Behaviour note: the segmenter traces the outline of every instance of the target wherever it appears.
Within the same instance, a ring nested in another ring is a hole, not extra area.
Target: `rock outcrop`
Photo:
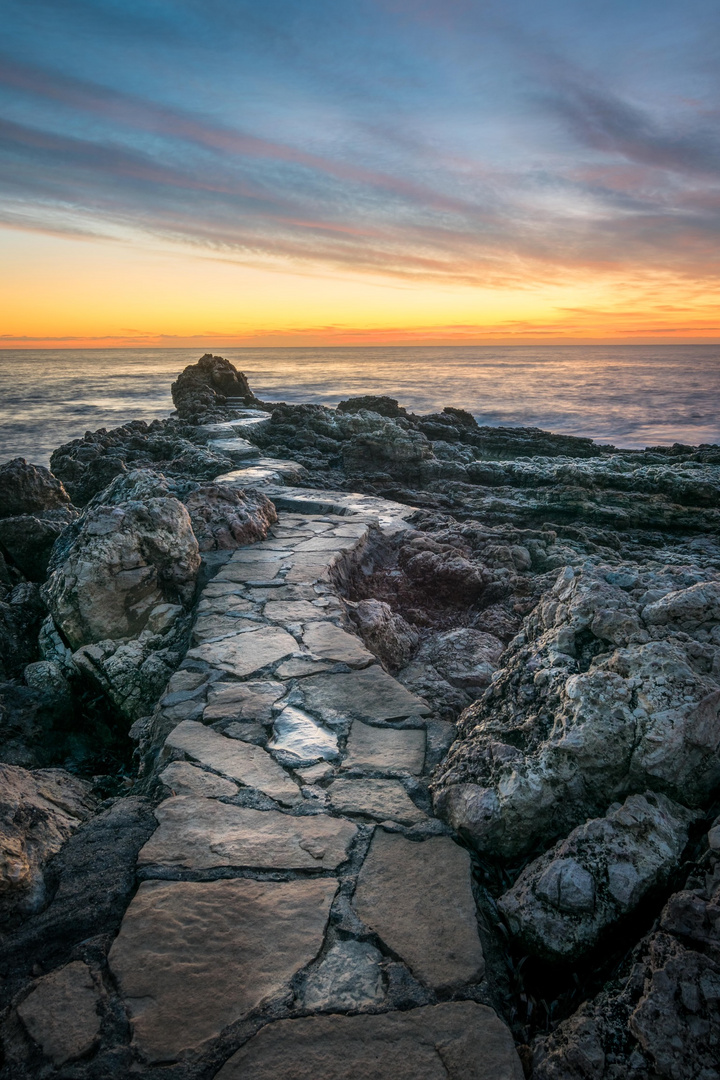
[[[246,404],[254,404],[257,400],[251,391],[245,375],[237,371],[231,363],[222,357],[205,354],[196,364],[187,366],[171,387],[173,401],[180,417],[196,420],[209,413],[215,408],[226,404],[228,398],[239,399]]]

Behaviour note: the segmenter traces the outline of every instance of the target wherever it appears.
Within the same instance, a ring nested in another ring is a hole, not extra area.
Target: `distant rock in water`
[[[184,419],[196,419],[216,407],[225,405],[228,398],[242,399],[245,404],[255,404],[257,400],[251,390],[244,374],[238,371],[227,359],[207,353],[196,364],[187,366],[171,387],[172,397],[179,416]]]

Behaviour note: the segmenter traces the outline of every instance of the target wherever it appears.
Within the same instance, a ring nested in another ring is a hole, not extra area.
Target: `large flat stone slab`
[[[179,796],[162,802],[154,812],[160,825],[139,853],[138,862],[140,866],[178,867],[188,869],[206,869],[219,866],[293,870],[306,869],[334,869],[347,858],[348,848],[357,831],[356,826],[346,820],[322,814],[296,817],[276,811],[262,811],[192,796]]]
[[[272,705],[286,693],[286,687],[281,683],[270,681],[258,681],[256,682],[234,683],[218,682],[211,686],[208,695],[208,704],[204,711],[203,717],[206,722],[226,719],[233,720],[252,720],[266,723],[272,719]]]
[[[31,1038],[40,1046],[44,1055],[58,1066],[82,1056],[92,1048],[100,1033],[101,1020],[97,1010],[99,995],[90,971],[86,964],[80,961],[74,961],[38,980],[31,992],[16,1009]]]
[[[321,760],[334,761],[339,757],[338,742],[337,736],[320,725],[313,717],[294,707],[286,707],[277,717],[274,724],[274,738],[267,746],[281,764],[293,767],[314,764]]]
[[[388,946],[404,960],[417,979],[435,990],[453,990],[480,980],[484,970],[483,952],[478,933],[476,909],[471,887],[471,865],[468,853],[448,837],[434,837],[417,843],[377,828],[360,874],[353,902],[359,917],[379,935]]]
[[[181,750],[197,761],[233,780],[260,791],[284,805],[294,805],[300,798],[298,787],[267,751],[256,745],[224,736],[196,721],[183,721],[167,737],[166,746]]]
[[[376,658],[365,647],[358,637],[345,631],[331,622],[311,622],[303,630],[303,640],[312,653],[319,657],[345,663],[352,667],[366,667],[375,662]]]
[[[345,769],[361,769],[389,774],[407,773],[413,775],[422,774],[425,754],[426,733],[424,729],[398,729],[373,727],[355,719],[352,725],[348,739],[346,755],[342,764]]]
[[[321,946],[336,883],[333,879],[286,882],[259,882],[243,879],[205,883],[175,882],[143,882],[125,915],[108,960],[131,1017],[134,1046],[151,1062],[172,1061],[197,1050],[229,1024],[242,1018],[265,1000],[284,991],[293,975],[316,955]]]
[[[327,617],[327,612],[306,600],[270,600],[264,605],[263,614],[267,619],[285,624],[292,623],[299,623],[312,620],[320,620]]]
[[[172,761],[160,774],[159,779],[176,795],[196,795],[209,798],[232,797],[238,793],[238,785],[229,780],[184,761]]]
[[[200,645],[188,651],[187,658],[205,661],[214,667],[225,671],[239,678],[243,678],[283,659],[297,650],[297,644],[294,638],[284,630],[278,627],[263,627],[257,630],[238,634],[220,641]]]
[[[322,1016],[293,1020],[282,1020],[266,1026],[228,1060],[216,1076],[216,1080],[523,1080],[524,1074],[508,1028],[489,1007],[470,1001],[461,1001],[378,1015]]]
[[[228,637],[239,633],[252,632],[258,629],[261,624],[253,619],[245,618],[239,616],[220,614],[216,611],[204,613],[198,616],[192,630],[192,642],[197,645]]]
[[[395,720],[414,715],[426,715],[431,711],[423,700],[410,692],[376,665],[360,671],[341,674],[319,675],[305,680],[302,687],[306,705],[329,722],[352,718],[376,720]]]
[[[327,789],[332,809],[343,814],[360,814],[380,821],[387,820],[397,821],[402,824],[410,825],[426,820],[426,814],[414,804],[400,782],[396,780],[368,779],[341,779],[334,781]]]

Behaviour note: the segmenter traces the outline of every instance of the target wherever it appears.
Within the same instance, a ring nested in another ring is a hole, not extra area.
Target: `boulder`
[[[18,457],[0,466],[0,517],[4,518],[25,515],[37,516],[48,510],[63,509],[70,506],[70,498],[61,481],[46,468],[28,463],[24,458]]]
[[[78,515],[74,509],[66,507],[47,511],[40,516],[26,514],[0,519],[0,547],[5,553],[11,563],[18,568],[25,577],[36,582],[44,582],[47,572],[49,559],[53,546],[60,535]]]
[[[218,406],[224,405],[228,397],[243,400],[245,404],[254,404],[256,400],[243,373],[239,372],[229,361],[221,357],[205,353],[196,364],[187,366],[171,386],[172,397],[179,416],[195,420],[200,416]]]
[[[184,499],[200,551],[221,549],[229,550],[265,539],[270,526],[277,521],[277,513],[273,503],[261,492],[251,489],[241,489],[221,484],[202,484],[197,487]]]
[[[391,672],[395,672],[408,663],[419,643],[419,634],[400,615],[393,612],[388,604],[374,599],[367,599],[356,603],[347,603],[347,610],[360,636],[370,651],[374,653]]]
[[[21,582],[12,587],[0,585],[0,681],[19,677],[27,664],[37,659],[37,638],[46,610],[37,583]]]
[[[106,640],[134,637],[160,618],[168,603],[188,604],[193,598],[200,558],[187,509],[175,498],[151,498],[144,502],[129,502],[115,506],[98,506],[86,514],[68,554],[43,587],[43,595],[57,625],[73,648]]]
[[[434,783],[435,805],[453,826],[465,830],[480,850],[512,858],[539,843],[547,845],[629,794],[653,790],[693,808],[705,806],[720,779],[720,685],[692,640],[673,635],[651,641],[639,618],[640,604],[591,568],[579,571],[567,568],[525,622],[525,627],[506,653],[507,661],[483,696],[460,719],[462,738],[451,751]]]
[[[88,819],[95,809],[95,802],[90,793],[91,785],[60,769],[29,771],[19,767],[0,763],[0,788],[2,795],[0,806],[0,913],[5,920],[27,915],[41,907],[47,898],[43,871],[49,859],[56,854],[78,826]]]
[[[604,818],[593,819],[575,830],[563,841],[525,868],[512,888],[499,899],[498,905],[514,936],[520,940],[524,949],[551,961],[574,961],[596,945],[612,926],[635,909],[648,893],[663,886],[677,866],[688,839],[688,826],[696,815],[661,795],[649,793],[628,797],[622,806],[611,810]]]
[[[407,687],[428,700],[441,715],[455,714],[472,702],[490,683],[499,658],[504,649],[503,643],[493,635],[479,630],[465,627],[433,634],[424,641],[412,662],[399,673],[398,678]]]

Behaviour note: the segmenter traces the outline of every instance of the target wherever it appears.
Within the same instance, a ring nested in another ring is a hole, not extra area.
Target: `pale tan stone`
[[[303,629],[303,640],[312,653],[319,657],[330,659],[336,662],[343,662],[353,667],[366,667],[375,662],[375,657],[364,646],[358,637],[345,631],[330,621],[312,622]]]
[[[240,633],[251,632],[258,629],[259,624],[253,620],[212,612],[207,612],[198,616],[193,627],[192,635],[193,643],[197,645],[221,639]]]
[[[303,622],[310,620],[319,620],[325,617],[324,611],[306,600],[280,600],[274,601],[270,600],[264,605],[263,614],[267,619],[285,624]]]
[[[239,789],[236,784],[225,778],[199,768],[187,762],[179,761],[173,761],[162,772],[159,777],[163,784],[170,789],[176,795],[196,795],[208,798],[229,797],[236,795]]]
[[[408,966],[421,982],[436,990],[456,989],[479,980],[484,972],[483,952],[478,932],[476,909],[471,887],[471,865],[468,853],[448,837],[434,837],[417,843],[378,828],[360,873],[353,903],[358,914]]]
[[[211,686],[208,695],[208,703],[204,711],[203,717],[206,722],[220,719],[251,720],[266,722],[273,718],[272,705],[286,693],[286,687],[281,683],[270,681],[236,683],[218,682]]]
[[[402,824],[411,825],[426,819],[426,815],[412,801],[400,782],[396,780],[368,779],[337,779],[327,789],[331,807],[337,812],[345,814],[361,814],[380,821],[387,820],[397,821]]]
[[[159,826],[137,856],[139,865],[174,866],[190,869],[205,869],[220,866],[278,869],[334,869],[347,858],[349,846],[358,830],[350,821],[321,814],[296,817],[276,811],[262,811],[192,796],[178,796],[164,801],[154,810]]]
[[[424,729],[398,729],[374,727],[355,720],[352,725],[347,745],[347,752],[343,764],[343,768],[363,769],[391,774],[404,773],[418,776],[422,771],[424,762],[426,734]]]
[[[183,721],[167,736],[166,747],[181,750],[197,761],[248,787],[257,789],[284,805],[293,805],[300,797],[298,787],[280,765],[260,746],[227,737],[195,721]]]
[[[216,1080],[523,1080],[523,1071],[508,1028],[489,1007],[469,1001],[462,1001],[376,1015],[322,1016],[276,1022],[265,1027],[229,1059],[216,1076]]]
[[[99,994],[86,963],[75,961],[39,979],[31,992],[16,1009],[31,1038],[40,1046],[44,1055],[58,1066],[82,1056],[92,1048],[99,1034],[101,1021],[97,1011]]]
[[[283,992],[294,974],[312,960],[320,949],[337,881],[330,879],[276,883],[241,879],[206,883],[184,882],[143,882],[124,917],[120,932],[110,952],[109,963],[132,1019],[134,1045],[151,1062],[172,1061],[202,1048],[205,1043],[265,1001]]]
[[[220,641],[200,645],[187,652],[187,658],[202,660],[239,678],[245,677],[292,654],[298,648],[294,638],[284,630],[278,627],[262,627],[258,630],[238,634]]]

